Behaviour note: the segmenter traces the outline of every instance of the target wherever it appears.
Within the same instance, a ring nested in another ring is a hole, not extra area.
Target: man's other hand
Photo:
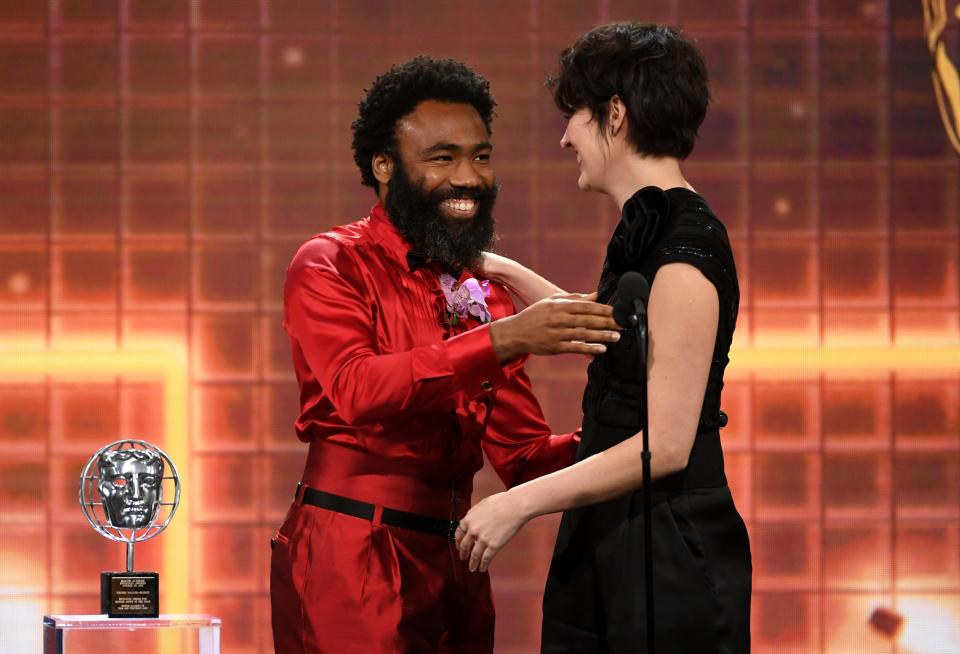
[[[596,293],[588,294],[569,293],[553,295],[537,302],[515,315],[495,321],[491,324],[490,333],[495,353],[502,363],[524,353],[547,355],[570,353],[590,355],[600,354],[606,351],[605,343],[619,341],[619,328],[612,318],[612,306],[596,303]]]

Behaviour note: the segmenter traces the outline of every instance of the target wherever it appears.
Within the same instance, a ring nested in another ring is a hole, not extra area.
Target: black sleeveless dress
[[[652,523],[656,654],[743,654],[750,650],[751,556],[746,528],[734,505],[725,477],[719,431],[727,419],[720,411],[721,388],[738,311],[739,292],[734,261],[725,228],[699,195],[686,189],[641,188],[624,206],[622,217],[611,240],[599,283],[599,301],[613,304],[620,275],[629,270],[640,271],[652,285],[659,266],[679,261],[696,266],[717,289],[720,309],[716,341],[697,434],[686,469],[653,482]],[[642,489],[618,499],[564,512],[548,578],[543,604],[542,652],[640,653],[646,650]],[[583,430],[577,461],[606,449],[639,432],[645,405],[638,382],[641,373],[635,331],[629,330],[590,365],[583,401]]]

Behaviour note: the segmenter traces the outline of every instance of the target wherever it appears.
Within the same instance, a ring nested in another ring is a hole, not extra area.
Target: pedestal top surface
[[[162,614],[157,618],[109,618],[105,614],[71,615],[54,614],[44,616],[44,629],[90,629],[94,630],[113,629],[193,628],[212,627],[220,627],[221,619],[215,616],[204,614]]]

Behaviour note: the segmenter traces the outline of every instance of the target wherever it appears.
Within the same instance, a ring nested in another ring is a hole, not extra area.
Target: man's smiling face
[[[392,221],[415,250],[455,268],[471,268],[477,263],[481,252],[493,245],[492,209],[498,192],[491,162],[492,146],[483,121],[474,107],[468,104],[428,100],[421,103],[409,114],[399,120],[396,127],[397,151],[385,189],[385,204]]]
[[[479,207],[474,197],[479,193],[491,190],[495,184],[491,160],[492,145],[481,117],[471,105],[428,100],[421,103],[409,114],[397,122],[396,135],[400,158],[410,178],[417,181],[422,190],[433,197],[442,197],[440,208],[444,216],[452,222],[473,219]]]

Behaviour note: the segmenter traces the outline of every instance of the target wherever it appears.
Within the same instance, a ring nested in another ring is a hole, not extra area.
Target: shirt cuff
[[[471,398],[489,394],[507,383],[507,376],[495,354],[489,332],[490,325],[486,324],[451,338],[446,342],[450,359],[455,373],[465,393]]]
[[[578,429],[574,432],[561,435],[550,435],[536,452],[525,460],[519,475],[511,487],[570,466],[575,462],[577,450],[580,442],[581,429]]]

